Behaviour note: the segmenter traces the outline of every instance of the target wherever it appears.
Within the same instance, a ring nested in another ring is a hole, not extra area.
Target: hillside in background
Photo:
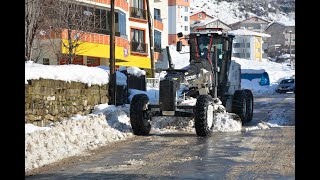
[[[252,15],[255,15],[270,21],[279,21],[284,23],[288,23],[292,24],[295,20],[295,0],[262,0],[264,1],[258,0],[191,0],[190,5],[191,13],[202,11],[206,12],[207,14],[219,19],[228,24],[231,24],[245,19]]]

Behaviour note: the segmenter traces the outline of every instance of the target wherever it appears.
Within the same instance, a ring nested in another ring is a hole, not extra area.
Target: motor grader
[[[224,32],[219,28],[199,28],[196,32],[192,32],[186,37],[182,33],[178,33],[179,41],[177,41],[176,50],[181,53],[187,53],[182,51],[182,39],[185,38],[189,44],[190,54],[189,65],[181,69],[174,69],[170,59],[169,67],[166,71],[166,75],[160,81],[159,96],[159,100],[157,104],[150,104],[149,97],[145,94],[136,94],[132,99],[130,105],[130,121],[134,135],[149,135],[151,128],[151,122],[153,116],[164,116],[193,117],[197,136],[208,136],[212,133],[214,124],[214,118],[217,113],[224,109],[225,111],[234,115],[235,119],[240,119],[244,123],[252,120],[253,112],[253,95],[250,89],[241,89],[241,78],[240,80],[241,69],[240,65],[231,59],[232,49],[232,44],[234,36]],[[194,100],[193,104],[187,103]]]

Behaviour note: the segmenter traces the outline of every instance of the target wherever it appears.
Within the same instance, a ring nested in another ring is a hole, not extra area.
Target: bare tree
[[[55,45],[57,40],[67,49],[68,53],[67,62],[65,63],[69,64],[73,63],[73,59],[75,55],[81,51],[85,51],[79,46],[84,42],[84,35],[88,32],[99,32],[103,23],[100,22],[106,21],[106,15],[101,14],[100,10],[95,8],[95,6],[86,6],[79,4],[73,0],[65,0],[63,1],[59,0],[49,4],[45,10],[46,28],[48,29],[45,30],[49,40],[50,40],[52,45],[52,49],[59,60],[62,55],[61,48],[57,48]],[[61,36],[62,32],[67,32],[66,42],[64,39],[66,38]]]
[[[30,60],[31,60],[32,52],[32,48],[34,40],[39,29],[39,25],[41,24],[42,19],[43,5],[45,1],[46,0],[25,0],[25,61]]]

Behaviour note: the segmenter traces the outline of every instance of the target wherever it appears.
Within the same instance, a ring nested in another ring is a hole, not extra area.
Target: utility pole
[[[152,19],[151,18],[151,14],[149,0],[146,0],[147,6],[147,15],[148,21],[149,37],[150,50],[151,66],[151,75],[153,79],[155,76],[155,63],[154,58],[153,37],[153,28],[151,23]]]
[[[109,90],[110,100],[109,104],[117,105],[116,104],[116,82],[115,63],[115,10],[114,3],[115,5],[115,0],[111,0],[111,26],[110,45],[110,56],[109,65],[110,69],[109,84]]]

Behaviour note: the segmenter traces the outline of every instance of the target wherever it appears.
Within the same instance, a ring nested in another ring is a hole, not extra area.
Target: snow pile
[[[127,79],[126,75],[119,71],[116,71],[116,84],[120,86],[126,86],[127,84]],[[101,66],[97,66],[97,67],[102,69],[106,71],[109,75],[110,73],[110,68],[109,66],[99,65]]]
[[[81,154],[85,154],[89,150],[95,149],[100,146],[103,146],[115,141],[123,140],[131,136],[132,136],[131,129],[127,115],[128,111],[126,107],[125,112],[121,112],[123,107],[116,108],[113,106],[101,105],[94,111],[100,115],[91,114],[86,116],[78,116],[65,121],[55,123],[50,129],[46,128],[42,128],[42,130],[30,131],[25,133],[25,169],[26,171],[64,159],[64,158]],[[26,129],[30,129],[31,125],[26,123]],[[108,115],[106,116],[98,113],[99,111]]]
[[[286,111],[285,109],[275,109],[270,112],[269,111],[268,117],[266,121],[267,125],[271,127],[279,127],[285,125],[294,125],[294,119],[291,118],[294,117],[294,114],[291,113]]]
[[[219,113],[215,115],[214,120],[214,126],[213,131],[228,132],[241,131],[242,127],[241,119],[240,121],[236,120],[234,120],[235,116],[234,116],[229,113]]]
[[[128,67],[127,70],[128,73],[136,76],[139,77],[143,75],[146,75],[146,72],[145,71],[140,69],[141,68],[135,67]]]
[[[125,133],[131,133],[131,127],[129,115],[130,111],[130,105],[128,104],[121,106],[117,106],[105,104],[100,104],[95,107],[95,109],[92,114],[103,114],[106,116],[107,122],[110,126],[111,127]]]
[[[194,121],[192,118],[186,117],[169,117],[163,116],[161,117],[153,117],[152,121],[151,122],[152,131],[156,132],[157,133],[163,133],[172,132],[180,130],[180,131],[195,132],[194,125]]]
[[[45,79],[62,80],[68,82],[72,82],[70,81],[85,83],[91,86],[91,84],[95,84],[100,85],[107,84],[109,81],[109,73],[100,68],[95,67],[91,67],[80,65],[68,64],[70,65],[45,65],[34,63],[33,63],[29,61],[25,63],[25,84],[29,84],[27,80],[36,79],[41,79],[39,78]]]
[[[146,75],[146,72],[145,71],[140,69],[140,68],[134,66],[128,67],[124,66],[120,66],[118,70],[119,71],[125,71],[129,74],[139,77],[142,75]]]
[[[272,84],[269,86],[262,86],[259,84],[260,80],[261,79],[255,79],[249,80],[245,79],[241,79],[241,87],[244,89],[250,89],[253,93],[253,95],[255,95],[271,94],[275,93],[276,87],[277,89],[277,84]]]
[[[194,119],[189,117],[154,117],[152,121],[151,120],[152,130],[158,133],[166,133],[172,131],[176,131],[181,130],[179,131],[195,132]],[[234,132],[241,131],[242,127],[242,123],[233,115],[229,113],[219,113],[214,116],[213,125],[213,132]]]
[[[25,127],[25,133],[32,133],[36,131],[42,131],[46,130],[47,131],[51,129],[50,127],[39,127],[32,124],[26,124]]]
[[[294,75],[295,75],[295,70],[294,70],[287,66],[283,64],[275,63],[277,62],[265,61],[261,62],[248,60],[234,57],[232,57],[232,60],[234,60],[241,65],[241,69],[254,69],[258,70],[263,69],[268,73],[270,81],[270,84],[277,83],[279,83],[279,79],[284,78],[289,78]]]
[[[124,73],[117,71],[116,72],[116,84],[122,86],[126,86],[127,84],[127,77]]]

